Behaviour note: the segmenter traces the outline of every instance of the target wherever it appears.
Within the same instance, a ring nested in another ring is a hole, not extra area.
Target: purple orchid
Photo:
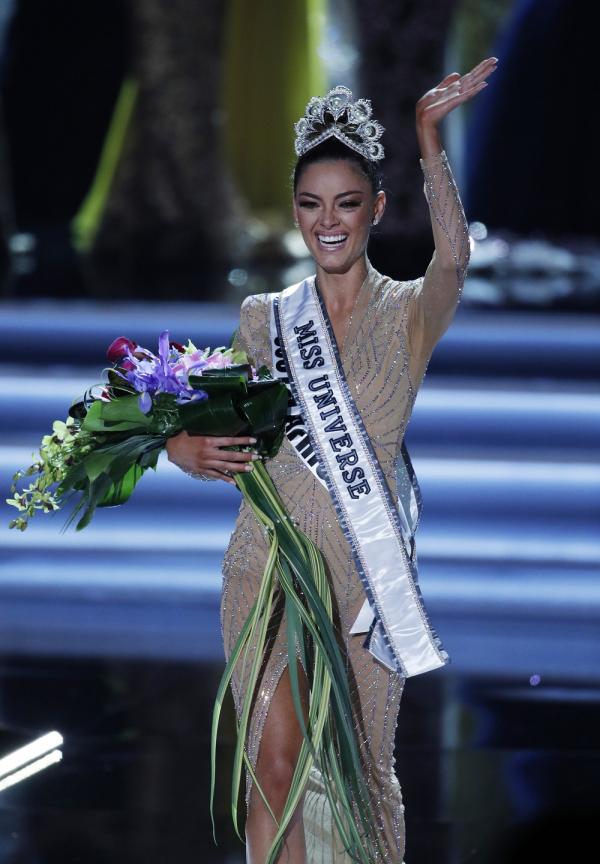
[[[138,399],[138,405],[141,411],[146,414],[151,410],[152,404],[152,399],[149,393],[146,391],[141,393]]]
[[[203,371],[225,369],[233,365],[248,363],[245,352],[235,351],[231,348],[199,349],[189,340],[185,349],[178,343],[171,343],[168,329],[159,335],[159,346],[157,355],[123,337],[118,341],[120,358],[115,372],[130,383],[139,394],[138,403],[141,411],[147,414],[152,410],[153,396],[158,393],[168,393],[174,396],[176,404],[183,404],[208,398],[206,391],[191,387],[189,383],[190,374],[202,375]],[[256,370],[251,366],[251,380],[257,380]]]
[[[138,402],[141,411],[146,414],[152,409],[152,396],[159,392],[174,394],[177,405],[193,401],[198,401],[208,398],[205,391],[191,388],[188,383],[188,377],[191,370],[202,368],[207,365],[203,357],[194,358],[193,365],[188,362],[181,362],[183,358],[191,355],[180,355],[178,350],[170,347],[169,331],[165,330],[160,334],[158,356],[148,350],[137,346],[136,353],[144,355],[142,359],[137,358],[126,345],[127,372],[116,369],[118,374],[130,383],[140,394]]]

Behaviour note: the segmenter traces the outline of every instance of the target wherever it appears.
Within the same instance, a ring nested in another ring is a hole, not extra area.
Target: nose
[[[325,207],[322,212],[321,218],[320,222],[324,228],[330,228],[337,224],[339,220],[337,216],[333,207],[329,208]]]

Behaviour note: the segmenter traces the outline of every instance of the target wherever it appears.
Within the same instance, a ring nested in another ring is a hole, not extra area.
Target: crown
[[[383,126],[371,118],[372,110],[370,99],[359,99],[353,103],[353,92],[345,86],[339,85],[332,89],[323,97],[312,97],[308,103],[304,115],[294,125],[296,135],[295,144],[295,151],[298,157],[330,137],[336,138],[369,160],[376,161],[384,157],[384,149],[379,140],[384,130]]]

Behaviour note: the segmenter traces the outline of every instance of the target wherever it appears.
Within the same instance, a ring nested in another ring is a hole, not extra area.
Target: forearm
[[[468,228],[460,197],[445,152],[436,133],[433,129],[428,136],[419,135],[421,151],[420,163],[424,174],[424,193],[429,206],[435,250],[414,301],[410,321],[411,342],[416,356],[428,356],[451,322],[460,298],[470,256]]]
[[[429,206],[435,247],[434,265],[435,269],[454,271],[456,282],[454,288],[459,296],[464,282],[470,257],[470,247],[467,221],[454,177],[436,128],[429,128],[425,131],[416,129],[421,152],[420,164],[424,175],[424,193]]]

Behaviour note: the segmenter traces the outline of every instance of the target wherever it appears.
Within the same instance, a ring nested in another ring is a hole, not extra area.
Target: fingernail
[[[254,470],[254,466],[251,464],[247,464],[244,470],[246,471],[250,471]]]
[[[257,439],[253,437],[250,437],[250,443],[256,443],[257,441]]]
[[[254,453],[251,458],[252,458],[252,461],[255,461],[259,459],[260,457],[258,454]]]

